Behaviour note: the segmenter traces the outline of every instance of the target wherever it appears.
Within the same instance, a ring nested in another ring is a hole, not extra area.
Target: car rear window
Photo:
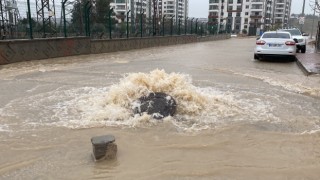
[[[301,34],[299,30],[297,29],[294,29],[290,30],[283,30],[290,33],[292,34],[290,35],[296,36],[300,36]]]
[[[268,38],[277,38],[286,39],[290,39],[290,35],[287,33],[267,33],[265,34],[264,34],[262,38],[265,38],[263,39]]]

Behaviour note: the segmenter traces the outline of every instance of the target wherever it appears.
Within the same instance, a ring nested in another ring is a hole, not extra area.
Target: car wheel
[[[297,53],[299,53],[299,49],[297,47],[296,52]]]
[[[259,56],[255,54],[254,55],[254,60],[259,60]]]
[[[302,46],[301,51],[301,53],[305,53],[306,51],[306,46]]]

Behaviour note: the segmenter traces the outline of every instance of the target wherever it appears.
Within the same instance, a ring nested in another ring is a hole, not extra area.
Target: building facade
[[[143,12],[146,17],[149,18],[155,18],[160,20],[163,16],[170,18],[174,16],[175,21],[178,21],[179,17],[180,19],[181,20],[185,20],[186,17],[188,17],[188,0],[113,0],[110,5],[110,6],[114,8],[114,12],[116,13],[117,18],[122,20],[125,21],[126,13],[130,10],[131,17],[133,17],[139,15]]]
[[[291,0],[209,0],[209,25],[214,26],[220,31],[225,31],[237,33],[240,33],[245,30],[249,35],[254,35],[261,30],[265,31],[268,30],[281,28],[288,27],[289,20],[291,8]]]

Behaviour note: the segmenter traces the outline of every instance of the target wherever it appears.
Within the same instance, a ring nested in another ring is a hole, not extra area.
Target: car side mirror
[[[256,40],[259,40],[260,38],[261,37],[257,37]]]
[[[296,42],[294,43],[298,43],[298,40],[296,38],[292,39]]]
[[[309,34],[307,33],[303,33],[302,36],[309,36]]]

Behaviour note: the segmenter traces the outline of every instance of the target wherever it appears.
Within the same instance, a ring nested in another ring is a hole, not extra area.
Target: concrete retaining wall
[[[151,47],[173,45],[217,40],[226,39],[230,37],[230,35],[220,35],[214,36],[198,37],[194,35],[187,35],[185,36],[175,36],[157,37],[135,38],[125,39],[103,40],[91,40],[87,37],[65,38],[46,39],[24,40],[12,40],[0,41],[0,65],[31,60],[35,60],[69,56],[88,54],[92,53],[93,54],[113,52],[119,51],[123,51],[135,49],[139,49]]]
[[[198,37],[198,42],[214,41],[218,40],[229,39],[231,37],[230,34],[220,34],[222,35],[210,36]]]
[[[46,39],[24,40],[14,40],[0,41],[0,64],[7,64],[17,62],[32,60],[45,59],[57,57],[71,56],[76,55],[86,54],[90,54],[90,38],[56,38],[54,39]]]
[[[121,39],[109,40],[92,40],[91,43],[91,51],[93,54],[104,53],[119,51],[123,51],[135,49],[139,49],[151,47],[164,46],[170,45],[181,44],[192,43],[197,42],[197,40],[196,36],[190,35],[186,35],[188,36],[169,36],[165,37],[139,38]]]

